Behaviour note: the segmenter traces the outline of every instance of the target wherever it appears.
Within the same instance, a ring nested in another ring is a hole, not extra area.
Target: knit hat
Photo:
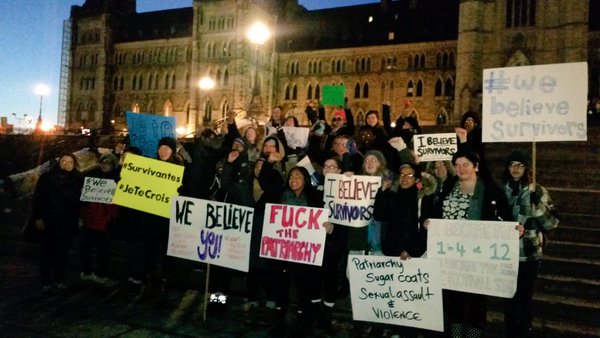
[[[507,158],[505,163],[507,167],[511,162],[519,162],[529,167],[531,166],[531,159],[528,154],[522,151],[518,150],[513,150],[509,156]]]
[[[235,138],[233,142],[233,145],[237,144],[235,143],[242,145],[240,146],[245,147],[245,141],[241,138]]]
[[[338,117],[339,117],[345,122],[347,121],[345,112],[342,110],[336,110],[333,115],[333,118]]]
[[[119,161],[117,157],[114,154],[110,153],[106,153],[101,156],[99,160],[99,163],[103,163],[108,162],[112,165],[113,169],[117,167]]]
[[[160,139],[158,143],[157,149],[161,147],[159,146],[165,145],[171,148],[172,152],[175,153],[176,153],[177,149],[177,140],[171,137],[164,137]]]
[[[269,136],[264,140],[263,144],[272,143],[275,147],[277,152],[280,152],[280,147],[279,140],[274,136]]]

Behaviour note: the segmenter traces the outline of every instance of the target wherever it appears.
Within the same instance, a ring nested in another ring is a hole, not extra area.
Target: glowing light
[[[34,89],[35,94],[39,95],[40,96],[46,96],[50,93],[50,89],[47,85],[40,83],[35,86]]]
[[[250,41],[254,44],[258,45],[262,45],[269,39],[271,34],[268,28],[261,22],[257,22],[252,25],[248,31],[247,36]]]
[[[198,83],[199,88],[203,90],[210,90],[214,88],[215,86],[215,81],[209,77],[205,76],[206,77],[201,78]]]

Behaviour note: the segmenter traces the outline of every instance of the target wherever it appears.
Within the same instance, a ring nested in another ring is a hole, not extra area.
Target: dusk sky
[[[25,127],[24,115],[33,116],[35,124],[39,111],[40,98],[34,91],[35,84],[44,83],[50,88],[50,94],[43,99],[42,115],[45,122],[55,124],[57,120],[63,21],[69,18],[71,5],[83,5],[86,0],[0,0],[0,49],[3,55],[0,59],[0,117],[4,116],[8,117],[8,122],[18,128]],[[194,0],[137,0],[138,12],[153,11],[172,8],[191,7]],[[379,2],[379,0],[300,0],[299,3],[310,9],[317,9]]]

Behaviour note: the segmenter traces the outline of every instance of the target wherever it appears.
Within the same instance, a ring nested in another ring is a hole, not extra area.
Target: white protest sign
[[[415,153],[419,158],[421,162],[451,160],[457,149],[458,141],[455,133],[440,133],[436,134],[419,134],[413,136]]]
[[[264,222],[260,248],[260,257],[306,264],[321,266],[322,264],[325,243],[326,231],[322,225],[327,221],[327,213],[325,209],[308,207],[266,203]]]
[[[360,256],[350,255],[348,259],[348,267],[353,319],[358,320],[414,327],[438,331],[444,331],[443,318],[443,307],[440,266],[439,261],[427,259],[413,258],[403,261],[397,257],[375,256]]]
[[[329,220],[334,223],[354,227],[363,227],[368,225],[372,217],[375,198],[377,191],[381,185],[381,178],[378,176],[368,176],[354,175],[350,177],[340,174],[328,174],[325,176],[324,189],[324,202],[329,211]]]
[[[105,179],[93,177],[85,177],[80,198],[81,201],[86,202],[92,202],[108,204],[112,204],[112,200],[117,186],[115,181],[111,179]]]
[[[482,138],[483,142],[529,142],[552,141],[587,141],[587,125],[586,114],[588,87],[587,62],[572,63],[485,69],[483,75]]]
[[[309,128],[305,127],[295,127],[284,126],[282,129],[285,135],[288,146],[292,149],[300,148],[304,148],[308,145]],[[277,128],[269,127],[268,131],[268,135],[277,134]]]
[[[427,258],[441,260],[442,276],[442,287],[446,289],[509,298],[513,297],[516,290],[519,260],[519,235],[515,228],[517,222],[430,219],[427,240]]]
[[[254,209],[237,205],[179,196],[174,196],[171,211],[167,255],[200,262],[208,263],[241,271],[248,272],[250,251],[250,243],[253,220]]]

